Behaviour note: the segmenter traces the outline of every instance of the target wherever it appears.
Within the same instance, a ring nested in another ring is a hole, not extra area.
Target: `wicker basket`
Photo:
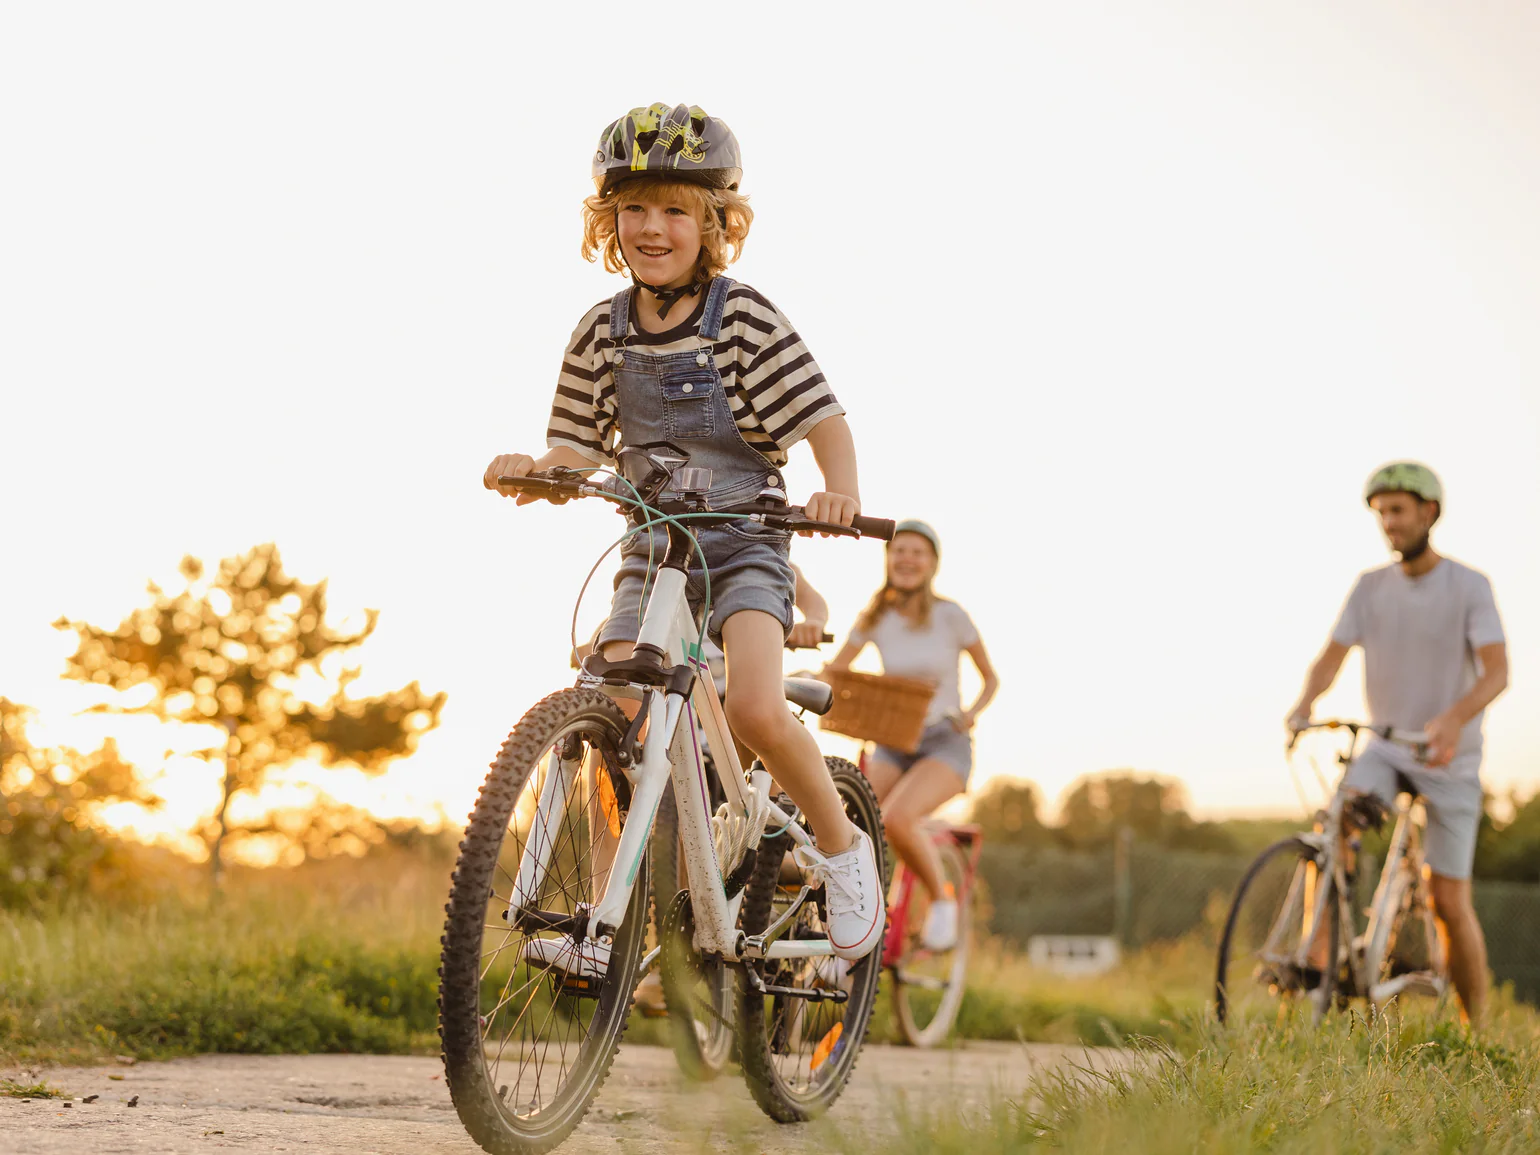
[[[872,742],[911,754],[918,746],[924,727],[925,717],[935,690],[933,683],[911,678],[825,669],[820,676],[833,688],[833,706],[820,722],[821,729]]]

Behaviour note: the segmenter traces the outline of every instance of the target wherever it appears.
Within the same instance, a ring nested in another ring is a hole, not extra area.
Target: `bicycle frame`
[[[1428,985],[1432,994],[1443,993],[1443,945],[1435,934],[1431,942],[1433,979],[1417,972],[1379,983],[1373,981],[1390,947],[1390,937],[1397,925],[1404,888],[1416,882],[1410,879],[1411,863],[1420,861],[1419,829],[1423,803],[1415,793],[1404,793],[1395,804],[1396,818],[1377,885],[1368,908],[1366,928],[1361,935],[1352,934],[1355,925],[1343,843],[1343,815],[1348,796],[1338,786],[1325,813],[1322,828],[1298,836],[1320,854],[1317,862],[1303,863],[1292,881],[1282,910],[1293,911],[1296,897],[1302,900],[1301,910],[1305,915],[1293,952],[1274,956],[1273,960],[1305,967],[1327,912],[1327,888],[1320,886],[1321,873],[1330,870],[1337,907],[1338,926],[1343,929],[1334,966],[1346,960],[1354,994],[1380,1004],[1410,988]],[[1341,759],[1344,777],[1357,757],[1359,734],[1374,728],[1351,726],[1352,742]],[[1281,918],[1270,934],[1263,951],[1293,934]],[[1421,735],[1397,739],[1381,732],[1383,738],[1417,745]],[[1335,729],[1345,724],[1325,723],[1322,728]]]
[[[658,568],[635,646],[661,650],[675,667],[687,665],[696,672],[690,695],[652,687],[607,685],[597,675],[580,674],[579,684],[599,689],[618,700],[640,700],[647,719],[640,759],[625,771],[632,788],[631,803],[604,891],[585,923],[587,938],[604,942],[619,928],[631,898],[665,788],[672,780],[689,879],[697,949],[731,961],[759,957],[811,957],[833,954],[829,940],[777,941],[790,917],[750,940],[735,927],[743,891],[728,899],[725,880],[756,848],[767,827],[782,831],[801,844],[812,845],[812,838],[769,798],[770,774],[761,767],[745,775],[708,667],[698,652],[700,625],[687,604],[685,571],[666,566]],[[541,785],[535,821],[549,822],[564,809],[581,768],[579,760],[552,756],[552,766]],[[530,838],[522,854],[509,919],[537,894],[548,865],[549,841]],[[729,863],[718,862],[701,737],[710,746],[726,796],[727,849],[739,851]],[[798,909],[813,888],[805,887],[790,912]]]

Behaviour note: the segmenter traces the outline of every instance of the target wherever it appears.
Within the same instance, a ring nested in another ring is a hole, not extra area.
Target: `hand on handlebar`
[[[1443,767],[1448,765],[1453,758],[1459,744],[1462,726],[1457,718],[1445,712],[1432,720],[1425,727],[1426,740],[1424,762],[1431,767]]]
[[[499,455],[492,460],[484,474],[483,483],[485,488],[496,490],[502,495],[515,497],[518,505],[528,504],[538,499],[534,494],[521,494],[498,485],[498,478],[503,476],[524,477],[533,471],[536,463],[535,459],[525,454],[514,453]]]
[[[1286,749],[1291,752],[1301,732],[1310,725],[1310,712],[1306,710],[1302,711],[1296,707],[1286,719],[1285,724],[1288,735]]]
[[[787,648],[796,649],[813,649],[831,639],[825,632],[825,623],[813,621],[802,621],[795,624],[792,628],[786,642]]]
[[[804,508],[805,515],[808,520],[847,526],[851,525],[854,519],[860,512],[860,503],[858,499],[847,495],[826,491],[821,491],[813,493]]]

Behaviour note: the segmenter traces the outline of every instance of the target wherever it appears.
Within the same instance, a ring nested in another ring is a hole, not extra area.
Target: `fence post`
[[[1132,899],[1131,876],[1131,849],[1133,841],[1133,829],[1125,824],[1119,830],[1114,842],[1114,920],[1113,935],[1123,948],[1131,947],[1131,911]]]

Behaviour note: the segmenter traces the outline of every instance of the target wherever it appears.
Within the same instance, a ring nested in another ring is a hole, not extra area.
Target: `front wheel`
[[[826,1111],[840,1095],[852,1073],[868,1030],[882,969],[881,942],[867,956],[847,965],[834,956],[748,961],[743,965],[739,991],[739,1050],[746,1081],[758,1105],[778,1122],[801,1122]],[[799,894],[801,873],[790,861],[794,841],[786,833],[760,840],[753,874],[747,886],[741,916],[743,930],[752,935],[764,930]],[[887,879],[886,849],[878,801],[866,777],[848,760],[830,757],[825,759],[849,819],[872,839],[882,878]],[[784,940],[828,939],[821,903],[814,895],[800,909]]]
[[[1219,945],[1215,991],[1216,1015],[1221,1024],[1239,1015],[1268,1012],[1277,1006],[1278,999],[1302,998],[1308,1001],[1317,1020],[1329,1010],[1337,986],[1339,965],[1339,917],[1334,884],[1318,865],[1319,852],[1302,839],[1292,836],[1265,849],[1242,876],[1230,908]]]
[[[593,944],[528,924],[521,930],[517,910],[539,910],[549,917],[579,918],[596,904],[608,881],[610,857],[629,793],[615,760],[629,723],[614,701],[596,690],[564,689],[542,700],[519,721],[495,759],[472,812],[454,872],[443,943],[439,1005],[445,1075],[455,1108],[473,1140],[493,1155],[535,1155],[556,1146],[582,1119],[610,1068],[627,1020],[645,934],[648,881],[645,860],[640,864],[628,907],[602,966]]]

